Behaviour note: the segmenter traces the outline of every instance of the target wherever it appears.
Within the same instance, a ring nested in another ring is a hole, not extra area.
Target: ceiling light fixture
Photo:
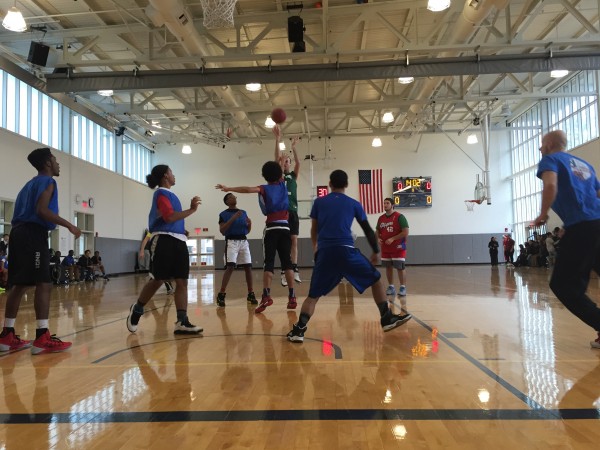
[[[554,78],[561,78],[567,75],[568,75],[569,71],[567,70],[560,69],[556,70],[552,70],[550,74],[551,77]]]
[[[394,117],[392,113],[390,112],[386,112],[381,119],[383,123],[391,123],[394,121]]]
[[[399,83],[402,84],[409,84],[413,82],[414,82],[414,77],[399,77],[398,80]]]
[[[16,0],[14,6],[9,9],[2,23],[3,27],[11,31],[18,32],[23,32],[27,30],[26,24],[22,14],[16,6]]]
[[[187,145],[183,145],[181,152],[184,154],[191,154],[192,152],[192,150],[190,146],[186,144]]]
[[[109,97],[113,95],[114,94],[113,90],[107,89],[109,90],[98,90],[97,93],[102,96],[107,97]]]
[[[380,138],[379,137],[375,137],[372,142],[372,147],[380,147],[382,146],[382,142]]]
[[[452,1],[448,0],[428,0],[427,9],[433,12],[439,12],[449,8]]]
[[[245,86],[248,91],[252,92],[256,92],[261,90],[261,84],[259,83],[247,83],[246,86]]]
[[[476,144],[478,143],[478,139],[476,134],[472,133],[473,134],[469,134],[467,138],[467,144]]]
[[[265,121],[265,127],[269,128],[273,128],[275,125],[275,123],[269,115]]]

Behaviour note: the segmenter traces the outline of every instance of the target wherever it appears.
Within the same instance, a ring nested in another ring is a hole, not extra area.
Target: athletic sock
[[[298,272],[298,269],[297,264],[293,264],[293,270],[294,272]]]
[[[380,312],[380,316],[383,317],[390,311],[389,308],[387,301],[384,301],[380,303],[377,303],[377,306]]]
[[[15,322],[16,322],[16,318],[5,318],[4,321],[4,327],[7,328],[14,328]]]
[[[36,331],[36,339],[38,339],[48,331],[48,328],[37,328]]]
[[[139,314],[144,314],[144,305],[138,301],[134,304],[134,311]]]
[[[270,288],[264,288],[263,291],[263,296],[265,296],[265,297],[270,295]]]
[[[48,329],[49,327],[49,320],[47,319],[43,320],[36,320],[36,328],[41,329]]]
[[[289,297],[295,297],[295,289],[293,288],[289,288]]]
[[[305,328],[307,324],[311,317],[307,314],[305,313],[301,313],[298,321],[297,326],[301,328]]]
[[[185,321],[186,323],[187,315],[187,311],[178,309],[177,312],[177,321],[183,324]]]

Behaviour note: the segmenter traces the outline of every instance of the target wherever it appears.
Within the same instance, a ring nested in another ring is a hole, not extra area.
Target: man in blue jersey
[[[64,342],[49,333],[49,306],[51,287],[51,281],[48,245],[48,231],[55,229],[57,225],[65,227],[77,238],[81,235],[81,230],[58,215],[58,192],[56,182],[53,177],[59,176],[60,166],[49,148],[39,148],[28,154],[28,160],[39,174],[28,182],[18,194],[15,204],[10,237],[10,244],[8,285],[9,289],[5,309],[4,327],[0,335],[0,351],[11,351],[31,347],[31,354],[38,354],[63,351],[71,347],[71,342]],[[23,295],[29,287],[35,285],[34,305],[36,316],[36,339],[32,342],[20,339],[15,333],[14,327],[20,303]]]
[[[288,340],[295,342],[303,342],[308,322],[313,314],[319,298],[329,293],[344,277],[361,294],[369,287],[372,287],[373,298],[380,312],[380,321],[383,331],[389,331],[411,319],[411,314],[395,315],[389,307],[384,286],[379,272],[374,266],[378,259],[379,249],[377,237],[369,224],[365,212],[359,202],[345,195],[345,190],[348,185],[348,177],[345,171],[336,170],[331,173],[329,185],[332,191],[326,196],[315,200],[311,212],[311,238],[315,255],[315,262],[308,296],[303,303],[299,319],[287,336]],[[370,262],[355,246],[351,231],[351,226],[355,218],[359,222],[373,251]]]
[[[595,329],[598,334],[597,338],[589,343],[592,348],[600,348],[600,308],[586,294],[591,271],[600,274],[600,183],[592,166],[585,161],[566,152],[567,144],[567,135],[561,130],[550,132],[543,136],[540,150],[542,158],[538,166],[537,176],[543,181],[542,201],[540,215],[534,220],[537,226],[545,224],[551,207],[564,223],[565,232],[560,242],[560,247],[550,282],[550,288],[566,308],[585,323]]]
[[[225,261],[226,267],[221,286],[220,291],[217,296],[217,307],[225,307],[226,289],[234,269],[237,266],[244,268],[248,291],[247,300],[249,304],[257,305],[258,302],[253,291],[252,266],[252,261],[247,236],[251,229],[251,221],[247,215],[246,211],[237,208],[237,197],[231,193],[227,193],[222,201],[229,207],[219,214],[219,226],[220,232],[226,237],[225,246]]]
[[[274,270],[275,255],[278,254],[287,282],[289,291],[287,309],[295,309],[297,305],[294,287],[294,276],[291,258],[291,240],[288,219],[288,192],[284,181],[282,168],[277,161],[267,161],[262,168],[262,175],[268,184],[257,186],[249,186],[229,187],[218,183],[215,188],[226,192],[249,193],[257,193],[259,198],[259,204],[263,213],[266,217],[266,226],[263,237],[264,257],[263,292],[259,306],[255,309],[255,313],[261,313],[269,306],[273,304],[270,291]],[[275,137],[275,146],[279,149],[280,133],[279,127],[275,126],[273,130]]]

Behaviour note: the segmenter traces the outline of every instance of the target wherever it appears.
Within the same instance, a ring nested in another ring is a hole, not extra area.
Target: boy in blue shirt
[[[225,256],[226,270],[224,274],[220,290],[217,296],[217,307],[225,307],[226,289],[232,274],[236,266],[243,267],[245,272],[245,276],[248,289],[247,302],[254,305],[259,304],[253,291],[252,266],[252,262],[247,235],[251,229],[251,221],[247,215],[246,211],[237,208],[237,198],[233,193],[229,193],[224,196],[223,202],[229,207],[219,214],[219,228],[221,233],[225,236],[226,240]]]
[[[365,212],[359,202],[345,195],[345,189],[348,185],[348,177],[345,171],[336,170],[331,173],[329,185],[332,191],[327,196],[315,199],[311,212],[311,238],[315,255],[315,262],[308,296],[303,303],[299,319],[287,336],[290,342],[303,342],[308,322],[313,314],[318,300],[322,296],[327,295],[344,277],[361,294],[368,288],[372,287],[373,298],[380,312],[380,321],[383,331],[389,331],[411,319],[411,314],[394,315],[390,310],[381,276],[373,264],[377,262],[379,251],[378,240],[367,219]],[[373,251],[370,262],[355,246],[350,227],[355,218],[364,232]]]
[[[28,154],[28,160],[39,174],[28,182],[19,193],[16,200],[10,235],[10,252],[9,257],[10,267],[8,282],[9,289],[5,309],[4,327],[0,335],[0,351],[13,351],[31,346],[31,354],[37,354],[64,351],[71,347],[71,342],[64,342],[49,333],[49,305],[51,288],[50,259],[47,240],[49,230],[55,229],[56,225],[65,226],[77,239],[81,234],[81,230],[58,215],[58,195],[56,182],[53,177],[59,176],[60,166],[49,148],[39,148]],[[14,327],[19,306],[23,295],[29,287],[35,285],[34,303],[36,315],[36,339],[32,342],[20,339],[15,333]]]
[[[598,334],[597,338],[589,343],[592,348],[600,348],[600,308],[586,295],[591,269],[600,275],[600,184],[593,168],[588,162],[566,152],[567,136],[563,131],[558,130],[546,134],[542,139],[540,150],[542,158],[538,166],[537,176],[543,181],[542,201],[540,214],[535,220],[536,227],[547,222],[549,208],[553,209],[564,223],[565,232],[560,242],[560,247],[550,282],[550,288],[565,307],[585,323],[595,329]]]

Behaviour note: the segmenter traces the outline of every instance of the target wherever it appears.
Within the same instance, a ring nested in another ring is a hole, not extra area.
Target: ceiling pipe
[[[491,12],[494,7],[498,9],[504,9],[510,0],[483,0],[479,1],[469,0],[465,0],[463,10],[452,27],[454,31],[448,43],[466,42],[478,29],[478,27]],[[428,99],[444,79],[424,79],[420,92],[415,99]],[[414,104],[409,107],[409,111],[418,117],[425,107],[418,104]],[[443,52],[437,55],[437,58],[457,57],[460,52]],[[400,130],[403,130],[410,124],[406,121]]]
[[[159,27],[166,26],[169,31],[178,39],[184,49],[188,52],[190,56],[198,56],[199,58],[205,55],[211,55],[210,51],[203,41],[194,24],[194,18],[184,6],[180,0],[150,0],[149,5],[145,10],[145,13],[155,26]],[[214,94],[229,106],[236,107],[241,106],[233,95],[232,90],[230,86],[222,87],[205,87],[205,90]],[[238,124],[237,131],[247,138],[251,133],[250,127],[251,122],[247,115],[242,111],[232,112],[233,117]],[[206,67],[215,67],[215,64],[206,64]]]

